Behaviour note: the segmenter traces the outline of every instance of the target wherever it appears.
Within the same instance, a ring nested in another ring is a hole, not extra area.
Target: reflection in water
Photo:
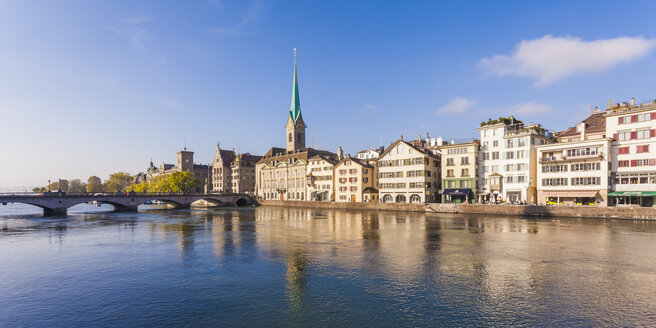
[[[61,218],[38,218],[27,215],[0,216],[0,309],[0,321],[10,326],[37,326],[54,321],[67,325],[121,326],[130,325],[161,326],[209,326],[219,322],[227,326],[389,325],[425,326],[446,325],[490,326],[557,326],[656,325],[656,222],[606,221],[574,219],[538,220],[534,219],[371,211],[311,210],[294,208],[262,207],[251,209],[181,210],[130,214],[82,214]]]

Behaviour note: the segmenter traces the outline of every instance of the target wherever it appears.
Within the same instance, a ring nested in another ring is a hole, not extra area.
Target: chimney
[[[438,146],[442,146],[443,144],[443,138],[440,136],[438,136],[436,140],[437,147]]]
[[[420,134],[419,133],[418,140],[421,144],[422,139],[422,135]]]
[[[635,99],[633,96],[630,101],[631,108],[632,107],[636,106],[635,105]]]
[[[400,135],[400,140],[403,141],[403,135]]]

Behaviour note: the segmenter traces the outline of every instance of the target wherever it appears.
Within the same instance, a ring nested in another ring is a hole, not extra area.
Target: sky
[[[293,68],[293,48],[297,48],[299,90],[308,146],[334,151],[341,145],[346,153],[389,144],[403,135],[408,139],[427,134],[455,140],[477,136],[480,121],[508,115],[558,131],[576,124],[590,113],[590,105],[605,108],[608,101],[653,101],[656,95],[656,27],[653,23],[656,1],[605,2],[601,1],[178,1],[53,1],[5,0],[0,2],[0,188],[46,185],[48,179],[86,179],[93,174],[105,179],[111,172],[124,171],[134,174],[145,170],[151,158],[155,164],[176,162],[176,153],[184,147],[195,152],[196,163],[211,163],[218,141],[222,148],[262,155],[272,146],[284,147],[284,130],[291,99]]]

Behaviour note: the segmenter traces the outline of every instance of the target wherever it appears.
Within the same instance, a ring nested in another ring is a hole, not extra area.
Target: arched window
[[[396,198],[396,203],[404,203],[406,202],[406,198],[405,195],[400,194],[402,195],[397,195]]]
[[[421,202],[421,199],[419,195],[413,194],[412,196],[411,194],[410,201],[412,203],[417,204]]]
[[[393,199],[391,195],[388,194],[384,196],[383,197],[382,199],[384,203],[392,203],[393,201]]]
[[[289,142],[293,141],[292,140],[292,133],[289,133]]]

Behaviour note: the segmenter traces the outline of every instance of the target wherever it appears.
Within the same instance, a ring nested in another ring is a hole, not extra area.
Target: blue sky
[[[102,177],[120,169],[134,174],[145,169],[151,157],[155,163],[172,162],[185,142],[200,163],[210,163],[217,140],[224,147],[262,155],[270,146],[283,146],[284,130],[291,97],[293,48],[298,48],[299,87],[308,140],[316,147],[335,151],[340,144],[349,154],[379,144],[381,137],[385,146],[400,136],[441,135],[448,139],[475,136],[478,124],[489,117],[513,114],[525,121],[540,123],[549,129],[561,130],[586,117],[592,104],[603,108],[607,101],[652,100],[656,97],[656,32],[653,24],[654,2],[546,1],[425,1],[401,2],[377,1],[16,1],[0,1],[0,130],[3,136],[0,166],[0,187],[44,185],[48,179]]]

